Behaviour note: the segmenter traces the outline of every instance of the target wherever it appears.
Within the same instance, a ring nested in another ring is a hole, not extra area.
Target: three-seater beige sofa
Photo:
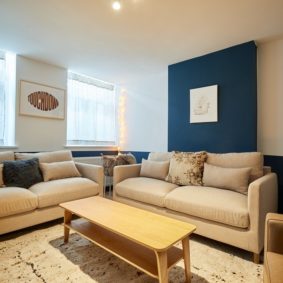
[[[28,188],[14,187],[0,187],[0,235],[6,233],[63,217],[63,209],[58,204],[64,202],[103,194],[103,167],[88,164],[74,163],[81,176],[79,177],[74,177],[58,179],[37,183]],[[64,151],[46,152],[33,154],[27,153],[0,152],[0,165],[4,160],[27,159],[37,157],[39,162],[48,163],[59,164],[64,161],[72,161],[72,155],[70,151]]]
[[[265,217],[268,212],[273,212],[277,211],[277,178],[276,174],[270,172],[270,168],[263,168],[263,157],[261,153],[242,153],[220,154],[207,153],[207,163],[214,164],[218,166],[235,168],[240,167],[252,167],[256,170],[262,170],[262,176],[250,183],[248,187],[248,192],[246,195],[234,191],[204,186],[180,186],[162,180],[140,176],[141,164],[121,166],[114,167],[114,190],[113,199],[120,202],[168,216],[194,224],[197,228],[196,233],[203,236],[229,244],[246,250],[254,253],[254,261],[259,262],[259,255],[263,248],[264,236]],[[148,159],[158,161],[170,160],[171,153],[150,153]]]

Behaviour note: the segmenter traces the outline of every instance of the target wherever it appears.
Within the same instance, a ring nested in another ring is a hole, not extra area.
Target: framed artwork
[[[218,103],[217,99],[218,87],[217,85],[213,85],[211,86],[203,87],[190,90],[190,123],[214,122],[218,122],[218,107],[217,103]]]
[[[19,115],[25,115],[39,117],[57,119],[65,119],[65,91],[66,90],[45,85],[27,81],[21,80],[20,83],[20,100]]]

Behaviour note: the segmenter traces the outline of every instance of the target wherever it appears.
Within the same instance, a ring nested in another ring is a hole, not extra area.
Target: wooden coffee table
[[[65,210],[64,215],[64,242],[68,242],[70,228],[97,245],[151,276],[159,279],[159,282],[168,283],[168,273],[169,269],[182,259],[184,259],[186,281],[191,283],[189,239],[189,235],[197,228],[190,224],[120,203],[97,196],[88,198],[64,203],[59,205]],[[182,241],[182,249],[178,248],[173,245],[179,241]],[[73,215],[81,217],[72,221]]]

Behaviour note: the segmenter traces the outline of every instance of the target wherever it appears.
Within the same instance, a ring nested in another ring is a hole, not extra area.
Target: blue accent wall
[[[204,150],[212,152],[232,152],[253,151],[257,151],[257,50],[254,42],[249,42],[175,64],[169,66],[168,127],[168,150],[193,151]],[[218,84],[218,122],[200,123],[189,124],[189,120],[189,93],[191,89],[213,85]]]
[[[271,166],[272,170],[272,171],[276,173],[278,178],[278,211],[281,213],[283,213],[283,157],[281,156],[273,156],[265,155],[264,158],[264,164],[267,166]]]
[[[75,157],[86,157],[97,156],[101,156],[102,154],[105,155],[115,155],[119,152],[115,151],[72,151],[72,156]]]

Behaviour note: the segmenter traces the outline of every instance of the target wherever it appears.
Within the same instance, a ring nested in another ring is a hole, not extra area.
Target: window
[[[114,85],[92,78],[68,72],[68,98],[67,121],[67,145],[116,145],[115,108],[115,90]]]
[[[9,53],[5,53],[0,51],[0,146],[14,146],[15,138],[15,93],[16,95],[15,87],[16,65],[16,55]]]

